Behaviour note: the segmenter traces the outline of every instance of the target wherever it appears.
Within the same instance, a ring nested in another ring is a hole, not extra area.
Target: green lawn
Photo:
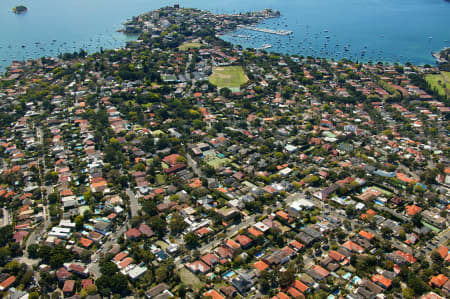
[[[244,72],[243,68],[240,66],[228,66],[224,67],[213,67],[213,74],[209,78],[210,83],[220,88],[238,88],[242,85],[248,82],[248,78]]]
[[[157,174],[156,177],[156,181],[158,185],[161,185],[165,183],[166,181],[165,176],[161,174]]]
[[[215,158],[213,159],[208,161],[207,164],[213,168],[217,170],[218,169],[228,164],[231,160],[227,158]]]
[[[185,43],[179,46],[179,50],[183,51],[191,49],[194,49],[199,48],[203,45],[200,43]]]
[[[190,285],[191,286],[195,289],[200,289],[203,285],[199,278],[187,269],[183,267],[179,272],[180,278],[183,284],[187,285],[186,286]]]
[[[450,96],[450,72],[441,72],[440,74],[432,75],[428,75],[425,77],[426,81],[430,84],[432,89],[436,88],[441,95],[446,96],[444,95]]]
[[[159,246],[160,248],[161,246],[161,249],[165,250],[169,245],[165,242],[160,240],[156,241],[155,244]]]

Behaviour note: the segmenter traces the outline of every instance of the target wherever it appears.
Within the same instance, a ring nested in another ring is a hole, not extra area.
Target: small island
[[[28,8],[27,7],[22,5],[19,5],[15,7],[12,10],[13,12],[17,14],[21,14],[27,12],[28,10]]]

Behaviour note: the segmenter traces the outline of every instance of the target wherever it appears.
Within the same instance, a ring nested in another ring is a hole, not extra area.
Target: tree
[[[58,194],[56,193],[53,193],[49,194],[47,198],[50,204],[56,204],[58,200]]]
[[[433,251],[431,254],[431,260],[436,264],[441,265],[443,261],[443,260],[439,252],[437,251]]]
[[[347,205],[345,210],[346,214],[349,218],[353,218],[356,214],[356,211],[353,205]]]
[[[155,202],[151,200],[146,200],[148,201],[144,201],[143,205],[142,203],[142,208],[144,212],[151,216],[155,216],[159,213],[158,212]]]
[[[287,270],[279,273],[279,284],[282,289],[287,287],[293,283],[295,279],[295,270],[292,268],[294,267],[289,267]]]
[[[418,227],[422,227],[422,221],[421,223],[422,217],[419,213],[415,214],[412,218],[412,222],[414,225],[414,226]]]
[[[156,269],[155,274],[155,278],[157,282],[161,282],[165,281],[168,277],[169,276],[169,272],[166,266],[164,265],[162,265]]]
[[[39,252],[40,246],[37,244],[31,244],[30,246],[29,244],[27,251],[30,258],[34,259],[39,257]]]
[[[192,248],[198,246],[199,238],[195,233],[191,232],[188,232],[184,237],[184,241],[187,247]]]
[[[0,247],[3,247],[8,244],[9,241],[12,240],[13,231],[13,227],[10,225],[8,225],[1,228],[0,229]]]
[[[8,248],[6,247],[0,247],[0,266],[1,266],[5,265],[8,261],[10,257],[10,252]]]
[[[111,276],[118,272],[119,269],[118,269],[117,265],[113,263],[110,261],[104,261],[100,263],[100,273],[106,276]]]
[[[152,229],[159,238],[163,237],[165,233],[167,224],[164,218],[159,216],[153,216],[150,220],[150,225]]]
[[[381,232],[383,236],[383,237],[388,238],[390,238],[391,237],[393,232],[392,229],[386,226],[384,226],[381,230]]]
[[[30,293],[29,294],[28,298],[31,299],[39,299],[39,293],[35,291],[34,291]]]
[[[187,223],[185,222],[183,217],[178,213],[174,213],[169,224],[169,227],[172,233],[174,234],[178,234],[182,232],[187,226]]]
[[[226,98],[228,98],[232,95],[232,91],[228,88],[224,87],[225,88],[221,88],[220,91],[220,95]]]
[[[58,172],[54,171],[50,171],[46,173],[44,177],[45,182],[49,185],[56,184],[58,180],[59,174],[58,176]]]
[[[119,273],[111,276],[107,275],[103,275],[96,281],[96,285],[100,294],[104,296],[108,296],[112,293],[116,294],[125,295],[129,292],[128,283],[127,277]]]
[[[85,218],[81,215],[79,215],[75,217],[74,221],[76,226],[76,230],[79,231],[83,229],[84,219]]]

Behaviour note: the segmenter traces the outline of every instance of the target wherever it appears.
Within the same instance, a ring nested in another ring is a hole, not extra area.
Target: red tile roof
[[[251,226],[248,230],[248,232],[252,235],[256,237],[262,236],[265,234],[260,231],[252,227]]]
[[[80,241],[81,245],[86,248],[90,247],[93,243],[93,241],[89,239],[82,237],[81,236]]]
[[[322,267],[318,265],[315,265],[312,269],[318,274],[324,278],[328,276],[330,274],[329,271],[328,271]]]
[[[405,207],[405,209],[407,213],[409,216],[413,216],[420,212],[422,209],[422,208],[416,205],[409,205]]]
[[[397,249],[396,254],[402,257],[410,263],[415,263],[417,261],[415,257],[412,255],[408,253],[403,252],[399,250],[398,251]]]
[[[330,258],[336,261],[340,262],[344,260],[345,258],[345,256],[337,251],[333,250],[334,251],[331,251],[328,255]]]
[[[204,293],[204,296],[209,296],[213,298],[214,299],[224,299],[226,298],[221,295],[215,290],[211,290],[209,291]]]
[[[288,289],[286,290],[288,294],[292,297],[297,299],[298,298],[305,298],[305,296],[299,291],[295,288],[293,287],[288,287]]]
[[[63,289],[62,289],[64,293],[72,293],[74,291],[75,281],[76,280],[66,280],[64,284]]]
[[[244,235],[239,235],[235,238],[236,240],[240,245],[244,247],[249,245],[252,241],[250,238]]]
[[[83,289],[85,289],[92,285],[93,285],[93,280],[91,279],[83,279],[81,283]]]
[[[0,291],[2,291],[8,288],[16,281],[16,277],[15,276],[11,276],[9,277],[0,283]]]
[[[294,241],[291,241],[289,245],[290,245],[298,250],[300,250],[305,247],[304,245],[296,240],[292,240]]]
[[[438,288],[440,288],[448,281],[448,277],[442,274],[438,274],[440,275],[434,276],[432,277],[429,283],[432,287],[434,286]]]
[[[371,233],[367,232],[363,230],[359,232],[359,235],[364,238],[368,240],[372,240],[374,237],[375,236]]]
[[[138,229],[134,228],[129,229],[125,234],[128,239],[132,238],[136,238],[140,237],[141,233]]]
[[[380,285],[385,288],[389,288],[391,286],[392,282],[390,279],[386,278],[382,275],[378,274],[376,274],[372,276],[372,281],[379,284]]]
[[[263,271],[269,268],[269,265],[268,265],[262,261],[258,261],[253,264],[253,267],[262,272]]]
[[[295,280],[292,285],[294,287],[298,290],[303,293],[307,292],[309,289],[309,287],[300,281],[299,280]]]
[[[128,256],[128,253],[126,252],[121,252],[117,254],[113,259],[114,261],[118,262],[124,259],[124,258]]]
[[[129,257],[128,257],[124,259],[118,264],[120,265],[118,265],[120,269],[124,269],[125,268],[129,265],[134,262],[133,258]]]
[[[364,252],[364,248],[363,248],[359,245],[355,243],[350,240],[349,240],[342,245],[342,246],[351,251],[359,252],[360,253]]]

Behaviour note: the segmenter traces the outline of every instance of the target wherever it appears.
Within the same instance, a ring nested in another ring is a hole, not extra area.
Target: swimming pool
[[[235,273],[233,273],[235,272],[231,270],[227,272],[223,275],[223,278],[229,278],[233,276],[234,276]]]
[[[381,206],[384,206],[384,203],[378,200],[374,200],[375,203]]]
[[[349,272],[348,272],[342,276],[344,279],[349,280],[350,279],[352,274]]]

